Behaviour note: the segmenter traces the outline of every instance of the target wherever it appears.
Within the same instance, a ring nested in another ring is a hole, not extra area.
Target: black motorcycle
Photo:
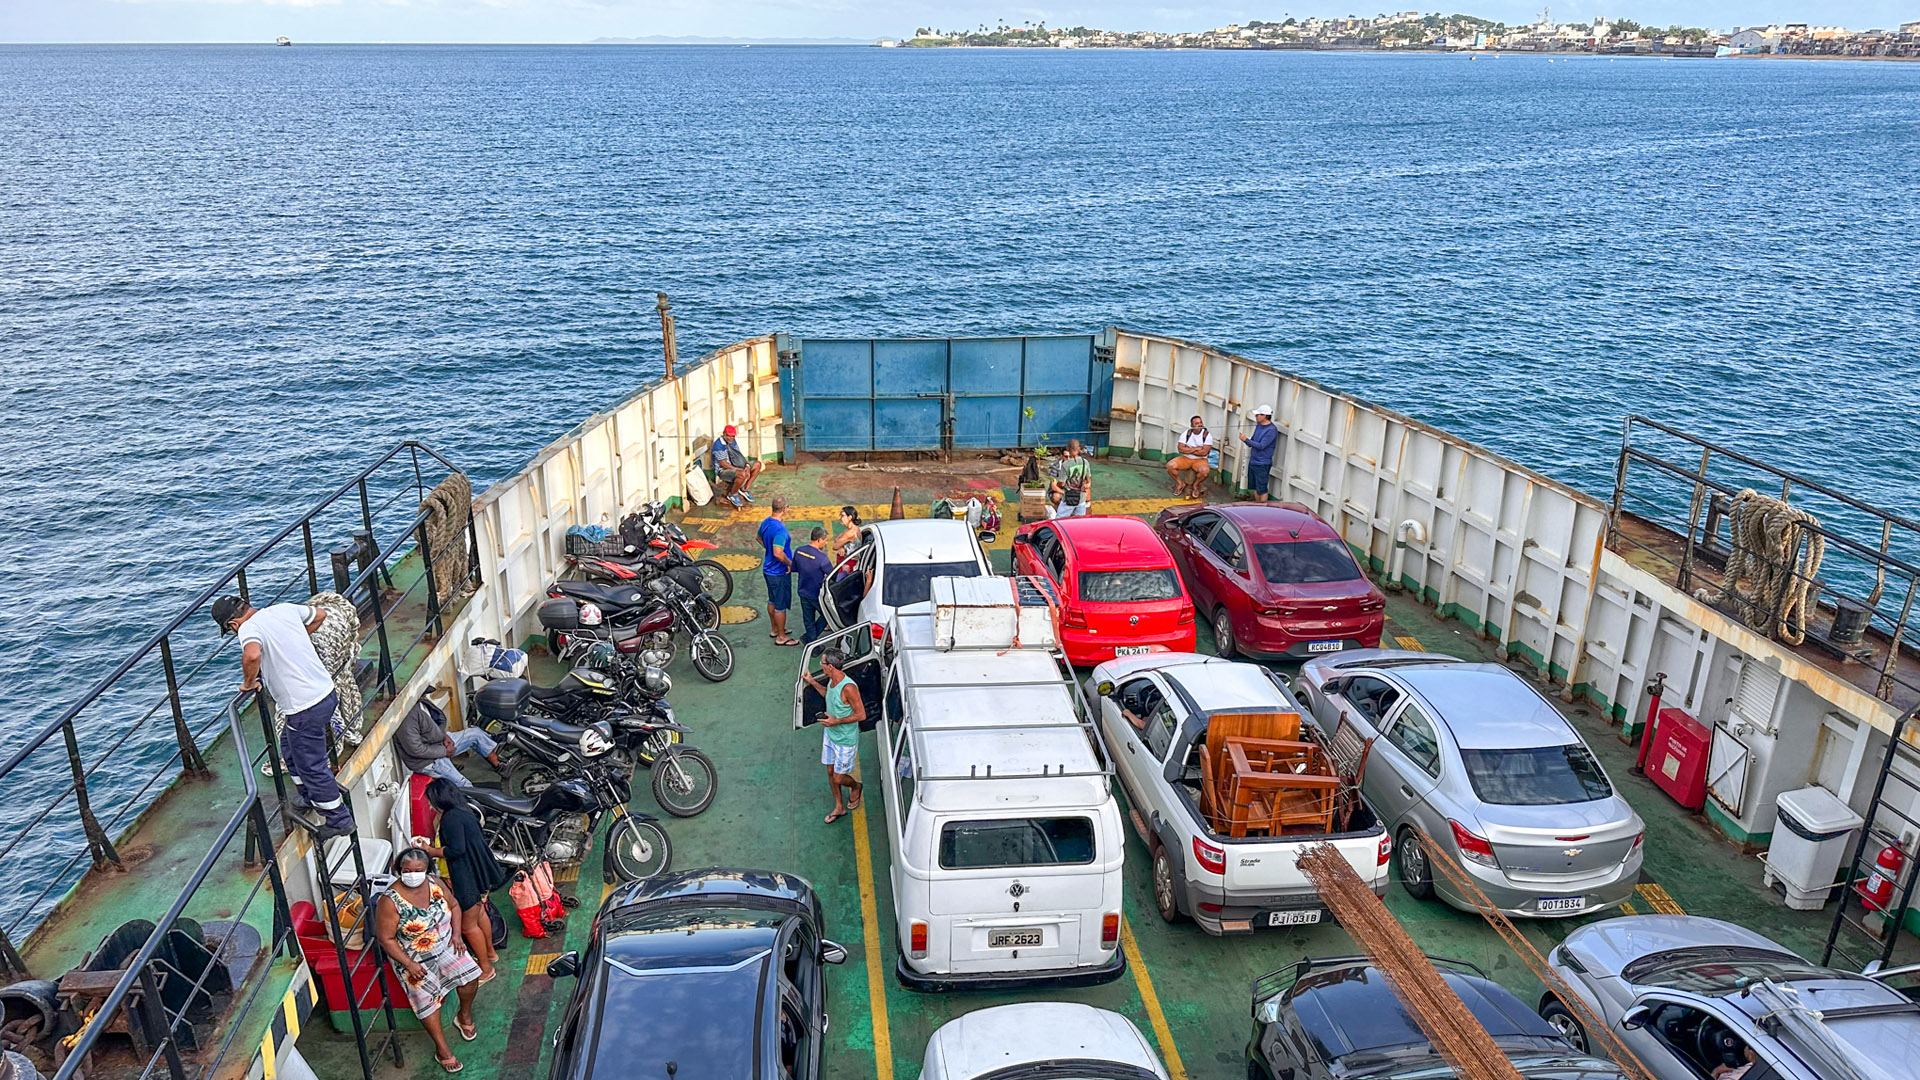
[[[718,604],[668,575],[652,578],[643,586],[611,586],[575,581],[556,582],[549,590],[549,598],[541,604],[537,615],[546,634],[549,654],[575,665],[586,652],[602,641],[612,645],[622,654],[635,656],[643,665],[665,668],[675,658],[675,630],[716,630],[721,621]],[[669,585],[688,595],[692,619],[682,625],[661,591]]]
[[[581,759],[577,773],[548,784],[535,796],[519,797],[486,787],[463,788],[469,803],[475,808],[494,856],[505,865],[522,868],[543,859],[557,865],[575,865],[583,861],[591,848],[593,836],[603,816],[611,813],[615,819],[608,832],[602,870],[605,883],[645,880],[668,871],[671,863],[671,840],[653,816],[627,810],[631,785],[604,766]]]
[[[661,807],[675,817],[692,817],[709,808],[717,794],[717,769],[707,754],[681,741],[689,729],[673,721],[671,706],[630,689],[623,691],[596,670],[581,668],[569,673],[555,688],[508,686],[495,690],[504,683],[524,684],[525,680],[497,680],[481,692],[525,701],[519,714],[504,720],[489,715],[516,707],[493,703],[481,713],[489,718],[488,730],[498,741],[505,792],[518,797],[533,797],[574,770],[578,760],[593,761],[628,783],[637,764],[647,764],[651,770],[650,788]],[[670,681],[656,671],[647,685],[670,687]],[[541,715],[548,708],[562,709],[564,718]],[[622,703],[623,696],[635,699],[633,704]]]

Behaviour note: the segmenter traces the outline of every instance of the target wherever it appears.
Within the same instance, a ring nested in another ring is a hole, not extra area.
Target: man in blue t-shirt
[[[786,621],[792,598],[793,545],[791,535],[784,521],[788,506],[785,496],[776,496],[772,499],[770,514],[759,526],[758,537],[764,551],[763,572],[768,598],[767,609],[771,626],[770,636],[776,645],[791,646],[800,644],[787,633]]]
[[[809,543],[796,549],[793,554],[794,575],[798,580],[799,601],[803,620],[802,642],[810,644],[824,633],[825,626],[821,606],[823,585],[831,567],[831,560],[826,551],[827,532],[824,527],[816,526],[811,531]]]
[[[1272,406],[1263,404],[1254,409],[1253,416],[1256,425],[1251,436],[1243,434],[1240,439],[1249,446],[1248,467],[1248,486],[1257,502],[1266,503],[1269,497],[1270,473],[1280,432],[1271,420]]]

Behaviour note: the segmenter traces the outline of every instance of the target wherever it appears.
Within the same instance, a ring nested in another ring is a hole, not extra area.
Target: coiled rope
[[[1801,642],[1814,599],[1815,577],[1824,556],[1825,541],[1814,516],[1779,499],[1745,488],[1732,501],[1729,522],[1732,551],[1726,563],[1724,581],[1718,590],[1706,588],[1697,591],[1694,598],[1712,604],[1735,601],[1745,624],[1795,646]]]
[[[472,497],[470,482],[464,474],[453,471],[431,491],[421,503],[421,510],[428,514],[425,529],[433,564],[435,595],[443,610],[466,589],[470,581],[469,546],[465,533],[471,513]]]

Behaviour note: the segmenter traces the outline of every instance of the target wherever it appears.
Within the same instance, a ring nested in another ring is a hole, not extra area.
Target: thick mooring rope
[[[1729,520],[1731,548],[1721,589],[1698,589],[1696,599],[1715,604],[1731,600],[1737,602],[1743,622],[1789,644],[1800,645],[1814,600],[1814,578],[1824,557],[1824,540],[1814,516],[1779,499],[1746,488],[1733,498]]]
[[[444,608],[466,589],[469,581],[469,548],[466,530],[471,512],[472,498],[470,483],[464,473],[452,472],[432,490],[421,503],[421,509],[428,513],[426,532],[432,555],[437,600]]]

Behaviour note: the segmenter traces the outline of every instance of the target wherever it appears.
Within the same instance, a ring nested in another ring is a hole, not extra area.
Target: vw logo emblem
[[[1136,615],[1130,616],[1129,621],[1130,625],[1138,625],[1139,621],[1139,617]]]
[[[1017,880],[1008,888],[1009,894],[1017,899],[1027,893],[1029,889]]]

